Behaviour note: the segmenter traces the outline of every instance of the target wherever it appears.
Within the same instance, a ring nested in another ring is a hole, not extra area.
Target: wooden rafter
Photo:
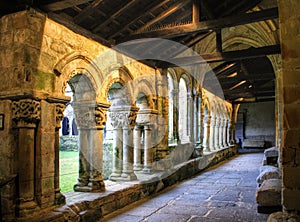
[[[136,3],[137,3],[138,0],[132,0],[130,1],[118,10],[111,15],[110,17],[100,24],[93,29],[93,33],[94,31],[95,33],[102,29],[104,26],[108,24],[118,16],[128,9],[129,8]]]
[[[43,8],[48,11],[57,11],[72,7],[89,2],[91,0],[62,0],[60,1],[59,1],[45,5]]]
[[[156,23],[164,19],[169,16],[175,12],[179,9],[180,9],[190,1],[182,0],[181,0],[167,10],[163,12],[150,21],[148,22],[137,30],[135,31],[138,32],[139,32],[146,29]]]
[[[170,1],[171,0],[164,0],[158,4],[154,1],[149,5],[145,11],[141,10],[136,17],[132,19],[132,20],[122,27],[116,32],[110,35],[111,40],[112,39],[121,33],[126,30],[132,25],[140,19],[146,14],[148,14],[153,11],[154,11],[164,5]]]
[[[76,23],[80,23],[87,17],[91,15],[96,7],[101,4],[104,0],[95,0],[95,1],[90,4],[90,5],[85,8],[77,15],[73,18],[73,21]]]
[[[139,38],[162,37],[166,38],[167,37],[169,38],[184,35],[186,35],[197,32],[206,32],[210,30],[221,29],[221,28],[230,27],[247,24],[255,22],[273,19],[278,18],[278,8],[271,8],[273,9],[268,9],[234,16],[226,17],[219,19],[200,22],[177,26],[172,26],[153,31],[146,31],[136,34],[129,36],[128,39],[125,39],[126,41]]]
[[[209,54],[205,54],[197,56],[191,56],[179,58],[174,58],[170,60],[170,64],[166,65],[169,67],[180,66],[185,66],[201,64],[208,63],[226,61],[235,61],[245,59],[255,58],[262,57],[268,55],[275,54],[279,54],[280,52],[280,45],[278,44],[279,45],[263,46],[265,47],[255,48],[251,48],[243,50],[233,51],[222,52],[222,53],[218,52]]]

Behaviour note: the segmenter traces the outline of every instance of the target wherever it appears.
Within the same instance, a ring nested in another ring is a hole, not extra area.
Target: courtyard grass
[[[73,190],[73,185],[77,182],[78,176],[78,167],[79,163],[78,158],[78,151],[60,151],[60,184],[61,192],[67,192]]]

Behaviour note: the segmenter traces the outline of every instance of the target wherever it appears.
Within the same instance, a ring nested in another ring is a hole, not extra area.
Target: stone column
[[[187,98],[187,117],[188,115],[187,121],[186,130],[188,133],[188,140],[192,145],[194,142],[194,130],[193,132],[194,127],[193,108],[193,95],[190,94],[192,93],[188,93]]]
[[[226,138],[227,124],[227,120],[225,119],[223,119],[223,134],[222,141],[222,145],[224,148],[227,147]]]
[[[123,120],[124,120],[122,125],[123,125],[123,168],[121,176],[123,180],[136,180],[137,178],[133,170],[133,130],[137,114],[136,111],[130,110],[131,111],[127,111],[123,112],[124,117]]]
[[[215,148],[215,139],[214,141],[215,137],[214,139],[215,135],[215,118],[211,117],[210,122],[210,132],[209,141],[210,151],[214,150]]]
[[[174,88],[173,93],[173,114],[174,114],[173,118],[174,122],[173,121],[174,131],[174,142],[176,143],[180,143],[179,133],[178,130],[179,118],[178,120],[179,116],[179,106],[178,102],[179,104],[178,97],[178,90],[175,90]]]
[[[61,194],[60,189],[60,182],[59,184],[60,179],[59,172],[60,166],[59,162],[60,158],[59,153],[60,149],[59,146],[60,142],[60,138],[59,131],[61,127],[61,122],[63,119],[64,115],[63,113],[66,107],[64,104],[56,104],[56,120],[55,135],[55,139],[54,152],[55,156],[54,157],[54,165],[55,163],[54,170],[54,180],[55,200],[55,204],[57,205],[64,204],[65,202],[65,196]]]
[[[78,135],[79,157],[79,174],[78,181],[74,186],[74,190],[77,191],[88,191],[88,185],[90,177],[90,166],[89,158],[90,136],[90,132],[91,128],[93,125],[92,117],[92,113],[90,112],[89,107],[84,105],[84,104],[79,105],[75,104],[74,107],[78,129]]]
[[[214,149],[217,150],[220,148],[219,145],[219,135],[220,137],[219,133],[220,123],[220,119],[219,117],[215,117],[214,137]]]
[[[143,172],[146,173],[151,173],[153,159],[152,156],[151,138],[151,129],[150,125],[145,125],[144,128],[144,167]]]
[[[24,100],[14,101],[12,105],[13,116],[13,120],[15,121],[18,132],[18,146],[16,150],[18,158],[17,163],[17,170],[19,179],[19,183],[17,187],[18,199],[19,199],[17,207],[20,215],[26,214],[32,210],[34,210],[37,205],[35,198],[35,165],[36,161],[35,150],[36,141],[35,134],[38,123],[40,119],[40,102],[30,99],[22,99]]]
[[[140,171],[142,169],[141,158],[141,129],[140,127],[136,125],[134,129],[134,139],[133,137],[134,143],[134,171]]]
[[[210,137],[211,137],[210,133],[211,125],[210,127],[211,121],[211,117],[209,116],[205,116],[204,120],[204,124],[203,139],[203,147],[205,152],[209,152],[211,151],[210,146]]]
[[[103,104],[101,105],[98,104],[96,108],[95,109],[95,125],[90,132],[90,142],[89,146],[90,150],[90,174],[89,183],[88,185],[91,189],[91,191],[104,191],[105,189],[105,185],[103,179],[102,173],[103,165],[103,131],[105,127],[106,117],[106,112],[108,107]]]
[[[113,147],[112,170],[112,174],[110,175],[110,179],[113,180],[120,177],[121,176],[122,168],[122,139],[123,141],[122,129],[119,125],[115,125],[114,123],[113,136]]]
[[[199,118],[198,113],[199,115],[198,99],[198,94],[196,97],[195,95],[194,102],[194,113],[193,117],[194,116],[193,120],[194,124],[194,139],[195,143],[198,143],[199,141],[198,133],[199,131],[199,127],[198,129],[199,123],[198,125]]]
[[[228,119],[227,122],[227,134],[226,132],[227,136],[227,140],[226,138],[227,142],[226,140],[227,146],[230,146],[231,144],[230,137],[231,123],[230,119]]]
[[[74,191],[101,191],[105,190],[102,174],[102,170],[103,150],[102,146],[103,144],[103,132],[104,126],[106,119],[106,114],[107,106],[101,105],[95,105],[94,102],[90,102],[80,102],[80,104],[74,104],[74,107],[79,134],[79,175],[78,182],[74,186]]]
[[[219,149],[224,148],[223,143],[223,132],[224,126],[223,124],[224,122],[222,118],[219,118],[219,134],[218,132],[219,136]]]

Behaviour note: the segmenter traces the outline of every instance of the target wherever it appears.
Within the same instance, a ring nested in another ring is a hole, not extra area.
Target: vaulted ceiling
[[[217,33],[216,38],[218,52],[202,56],[209,63],[219,62],[217,66],[213,69],[221,84],[226,99],[237,102],[242,101],[257,101],[266,99],[274,99],[275,93],[274,72],[266,55],[280,53],[280,49],[278,45],[255,49],[248,49],[231,52],[222,52],[221,28],[228,27],[277,18],[278,14],[277,8],[269,8],[256,12],[249,12],[252,8],[261,3],[262,0],[146,0],[12,0],[0,2],[0,16],[31,7],[44,12],[51,18],[59,22],[81,34],[85,35],[107,46],[113,46],[131,40],[151,37],[166,38],[182,44],[188,47],[192,47],[206,38],[213,32]],[[137,52],[156,50],[165,47],[158,44],[146,49],[142,48],[138,45],[131,45],[131,49],[126,53],[134,57]],[[161,50],[162,55],[174,60],[181,50],[174,49],[170,50]],[[154,61],[144,61],[150,65],[167,67],[173,65]],[[194,57],[182,58],[180,62],[192,64]]]

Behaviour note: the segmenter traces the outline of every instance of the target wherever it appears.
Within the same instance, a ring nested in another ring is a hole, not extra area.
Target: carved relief
[[[40,108],[40,103],[41,102],[30,99],[23,99],[25,100],[14,101],[12,105],[13,119],[16,121],[21,121],[21,120],[28,123],[34,123],[39,120],[40,120],[40,112],[41,106]]]
[[[95,122],[96,126],[103,128],[105,127],[106,117],[106,113],[107,109],[102,107],[98,107],[100,106],[96,107],[95,112]]]
[[[64,104],[56,104],[55,110],[56,112],[55,111],[56,115],[56,128],[58,128],[58,130],[61,126],[61,121],[63,120],[64,116],[64,111],[66,107]]]
[[[95,120],[94,113],[91,111],[87,109],[76,109],[75,111],[76,121],[79,128],[90,128],[94,126],[95,126]]]
[[[118,112],[113,112],[109,113],[109,115],[112,120],[112,126],[115,128],[124,127],[128,127],[133,128],[135,124],[137,115],[137,113],[132,111],[122,111]]]

